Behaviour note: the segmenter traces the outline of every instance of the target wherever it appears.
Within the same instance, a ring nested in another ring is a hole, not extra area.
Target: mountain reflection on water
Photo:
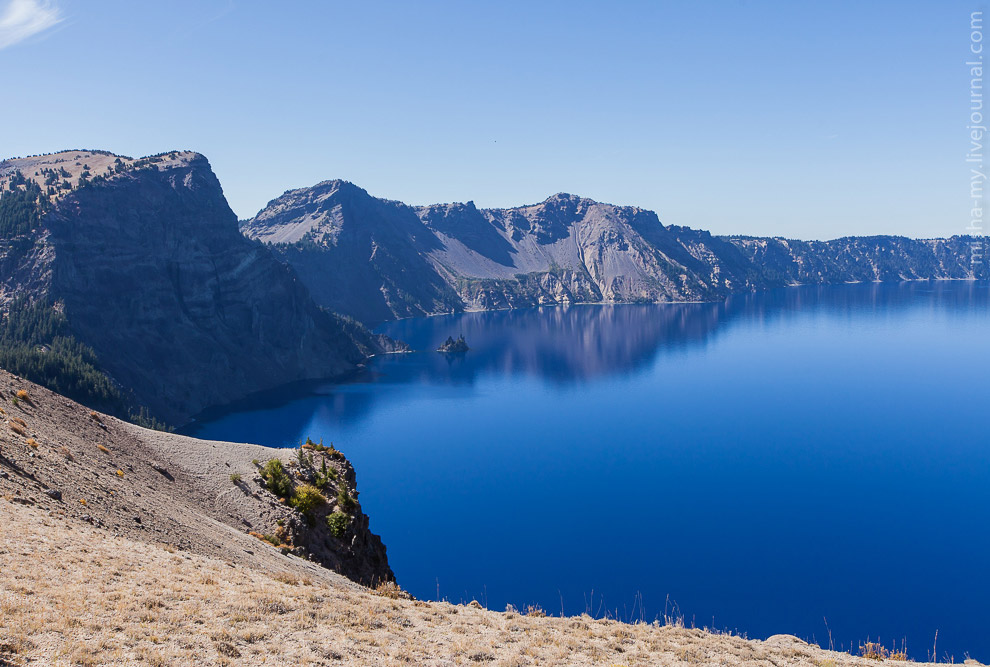
[[[208,410],[180,431],[188,435],[202,435],[202,424],[233,413],[279,409],[279,423],[259,421],[243,432],[226,433],[228,439],[281,446],[298,445],[298,437],[286,438],[286,434],[299,432],[316,417],[351,425],[367,417],[379,405],[402,400],[405,393],[425,384],[463,388],[472,386],[480,375],[492,374],[534,376],[558,388],[600,378],[633,374],[646,367],[660,354],[676,354],[708,344],[738,320],[766,324],[795,312],[830,316],[868,312],[890,317],[907,308],[987,307],[990,291],[985,283],[949,281],[789,288],[734,296],[719,303],[580,305],[469,313],[394,321],[375,330],[408,343],[414,352],[379,356],[344,382],[305,381],[256,394],[232,404]],[[449,336],[464,335],[471,350],[464,354],[447,355],[434,351]],[[377,385],[371,392],[362,388],[369,384]]]
[[[670,353],[706,344],[737,319],[766,322],[795,311],[829,313],[880,311],[893,315],[899,309],[919,307],[917,296],[928,295],[924,307],[956,306],[963,304],[986,306],[990,291],[981,283],[911,282],[896,286],[885,284],[791,288],[734,296],[721,303],[580,305],[472,313],[397,321],[381,326],[378,331],[410,344],[414,350],[433,350],[450,335],[464,334],[471,351],[463,356],[430,355],[418,378],[439,382],[472,382],[479,373],[531,374],[556,384],[566,384],[608,375],[630,373],[650,363],[657,354]]]

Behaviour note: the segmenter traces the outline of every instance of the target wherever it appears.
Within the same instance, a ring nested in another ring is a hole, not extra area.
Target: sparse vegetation
[[[540,605],[529,605],[527,608],[526,616],[533,617],[546,617],[547,615]]]
[[[102,444],[97,444],[97,448],[100,452],[108,454],[110,453],[110,451],[107,447]]]
[[[860,646],[860,655],[865,658],[880,661],[888,660],[897,661],[907,661],[906,647],[902,646],[899,650],[894,645],[889,650],[878,641],[874,642],[868,640]]]
[[[27,431],[26,427],[19,423],[15,421],[11,420],[9,424],[9,428],[13,431],[19,435],[23,436],[27,436]]]
[[[283,499],[287,499],[291,497],[293,490],[292,482],[281,460],[273,457],[260,468],[260,475],[265,483],[265,487],[275,495]]]
[[[340,511],[335,511],[327,517],[327,524],[332,535],[337,538],[341,538],[349,526],[351,521],[350,515]]]
[[[373,590],[376,595],[392,599],[409,599],[411,596],[396,583],[392,581],[382,581]]]
[[[316,487],[310,484],[302,484],[294,489],[289,504],[296,509],[304,514],[311,514],[313,510],[321,505],[326,503],[326,499]]]
[[[356,508],[357,504],[356,500],[350,495],[346,487],[342,484],[340,484],[338,489],[337,502],[340,507],[346,512],[351,512]]]
[[[315,484],[318,488],[323,489],[327,487],[332,480],[336,480],[338,477],[337,471],[333,468],[328,467],[326,461],[326,457],[321,458],[322,463],[320,472],[317,475]]]
[[[271,534],[265,534],[254,531],[250,531],[249,534],[254,537],[265,542],[266,542],[275,547],[281,547],[285,545],[278,536]]]
[[[232,473],[229,478],[232,483],[236,485],[240,485],[242,481],[242,476],[238,473]]]

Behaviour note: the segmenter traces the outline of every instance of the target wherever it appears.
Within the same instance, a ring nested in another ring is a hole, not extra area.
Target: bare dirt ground
[[[256,446],[203,441],[141,429],[101,415],[5,373],[0,373],[0,556],[0,667],[18,665],[639,665],[867,666],[883,662],[824,650],[783,634],[761,642],[668,624],[627,624],[584,616],[559,618],[486,610],[476,603],[465,605],[410,600],[373,592],[309,561],[285,554],[248,534],[253,528],[268,526],[291,510],[230,482],[230,473],[253,474],[252,459],[291,454]],[[19,390],[28,394],[14,402]]]

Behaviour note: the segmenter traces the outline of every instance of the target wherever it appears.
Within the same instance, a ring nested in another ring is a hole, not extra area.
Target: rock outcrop
[[[241,227],[245,235],[273,246],[285,262],[294,267],[319,303],[368,323],[423,314],[582,302],[614,303],[624,302],[713,301],[735,293],[789,285],[883,280],[987,278],[986,267],[970,264],[971,237],[919,241],[896,237],[845,238],[823,243],[740,237],[715,237],[704,231],[662,224],[655,213],[641,208],[606,204],[567,194],[556,194],[540,204],[509,209],[479,209],[472,203],[415,207],[376,198],[350,183],[330,180],[313,187],[287,191]]]
[[[314,563],[368,586],[395,581],[381,539],[370,531],[368,516],[361,510],[353,467],[339,451],[315,452],[315,461],[327,456],[327,481],[313,508],[295,507],[264,487],[256,470],[273,459],[281,462],[297,487],[301,483],[298,450],[275,449],[256,445],[210,441],[145,429],[91,410],[0,369],[0,495],[144,542],[163,543],[183,550],[274,571],[297,568],[305,562],[314,573]],[[336,531],[326,520],[327,514],[339,510],[342,519]]]
[[[166,421],[179,424],[202,409],[290,381],[330,376],[351,370],[367,356],[381,350],[380,341],[361,326],[319,308],[293,271],[261,244],[243,237],[206,158],[196,153],[175,152],[138,160],[89,151],[73,151],[0,163],[0,186],[5,198],[35,184],[42,189],[37,217],[0,238],[0,305],[8,306],[18,297],[59,310],[65,316],[69,333],[94,351],[102,368],[136,402]]]

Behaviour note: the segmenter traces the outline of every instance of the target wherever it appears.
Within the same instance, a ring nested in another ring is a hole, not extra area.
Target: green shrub
[[[293,492],[292,482],[280,459],[274,458],[266,462],[262,467],[260,471],[260,475],[264,481],[267,489],[277,496],[287,499],[291,497]]]
[[[322,461],[321,471],[317,474],[316,481],[316,486],[322,489],[326,487],[331,480],[336,480],[338,476],[336,469],[332,468],[328,468],[325,457]]]
[[[325,503],[326,499],[315,486],[308,484],[303,484],[296,488],[289,502],[290,505],[304,514],[309,514],[317,507]]]
[[[232,473],[230,476],[230,480],[233,484],[238,485],[241,483],[242,479],[241,475],[238,473]]]
[[[327,524],[332,535],[337,538],[341,538],[350,524],[351,517],[343,512],[337,511],[327,516]]]
[[[357,504],[355,499],[351,497],[346,487],[342,484],[339,486],[337,498],[338,503],[342,509],[349,512],[354,510]]]

